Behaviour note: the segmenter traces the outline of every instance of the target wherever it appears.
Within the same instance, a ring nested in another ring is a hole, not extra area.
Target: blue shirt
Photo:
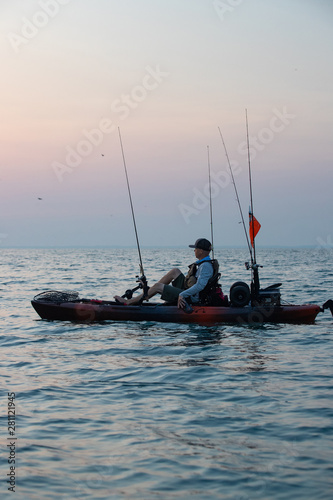
[[[197,261],[196,260],[196,264],[200,264],[202,262],[207,261],[211,261],[211,260],[210,256],[207,256],[202,259]]]
[[[181,297],[185,298],[191,297],[191,301],[194,303],[199,302],[199,294],[206,286],[209,280],[213,275],[213,266],[211,260],[209,256],[208,256],[196,262],[196,264],[200,264],[197,269],[195,276],[197,280],[195,284],[191,287],[183,291],[179,294]]]

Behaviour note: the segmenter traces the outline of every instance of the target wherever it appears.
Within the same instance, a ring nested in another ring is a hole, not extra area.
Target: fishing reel
[[[148,292],[149,289],[147,280],[145,276],[145,275],[140,276],[140,278],[137,274],[136,279],[137,277],[136,282],[140,283],[135,287],[132,289],[128,289],[122,296],[122,298],[130,299],[133,297],[133,293],[139,289],[143,289],[143,298],[144,300],[147,296]]]
[[[135,281],[139,282],[139,288],[142,288],[143,290],[143,296],[142,300],[146,299],[147,297],[149,288],[146,276],[143,274],[141,277],[137,276],[137,280]]]
[[[245,266],[246,270],[251,270],[249,269],[258,270],[260,266],[261,268],[264,266],[254,263],[256,264],[251,264],[247,261],[246,263],[245,261]]]

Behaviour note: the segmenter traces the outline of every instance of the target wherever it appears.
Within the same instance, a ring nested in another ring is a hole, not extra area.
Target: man
[[[171,270],[149,289],[146,298],[150,298],[157,294],[161,294],[161,298],[167,302],[172,302],[177,301],[178,308],[186,308],[187,304],[186,299],[190,299],[193,304],[199,302],[199,294],[206,286],[209,280],[213,275],[213,267],[209,254],[211,250],[211,243],[205,238],[196,239],[195,245],[189,245],[190,248],[194,248],[194,253],[197,260],[194,265],[190,266],[190,271],[186,277],[177,267]],[[124,304],[133,305],[141,302],[143,298],[143,294],[131,299],[125,299],[119,296],[115,296],[116,301]]]

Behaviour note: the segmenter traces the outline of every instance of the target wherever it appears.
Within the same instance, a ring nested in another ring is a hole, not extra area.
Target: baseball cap
[[[198,239],[197,239],[194,245],[189,245],[190,248],[194,248],[201,249],[205,251],[210,251],[212,246],[210,242],[206,239],[204,238],[200,238]]]

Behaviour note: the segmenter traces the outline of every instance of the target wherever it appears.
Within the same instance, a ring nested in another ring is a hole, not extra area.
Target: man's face
[[[203,250],[198,248],[195,248],[194,251],[196,259],[200,260],[205,257],[209,255],[209,252]]]

